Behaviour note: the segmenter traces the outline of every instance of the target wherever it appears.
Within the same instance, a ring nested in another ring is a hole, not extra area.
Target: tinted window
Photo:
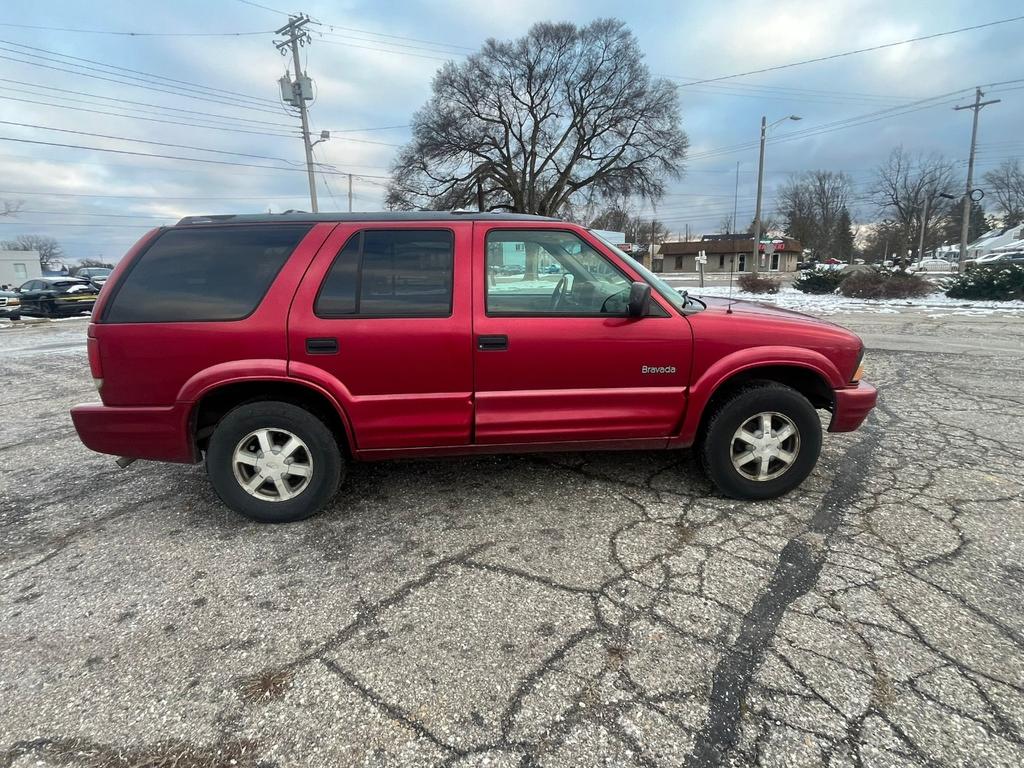
[[[352,236],[335,259],[317,297],[315,308],[316,315],[324,317],[355,315],[385,317],[407,316],[442,317],[450,315],[453,279],[454,236],[449,230],[368,230]]]
[[[109,322],[152,322],[238,320],[254,311],[294,248],[310,228],[309,224],[274,225],[171,229],[162,234],[139,258],[119,284],[104,319]]]

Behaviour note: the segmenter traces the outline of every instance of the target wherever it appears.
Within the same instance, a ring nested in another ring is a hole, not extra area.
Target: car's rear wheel
[[[814,468],[821,448],[821,422],[814,407],[802,394],[791,388],[775,382],[760,381],[746,386],[718,405],[707,421],[702,443],[699,447],[701,462],[707,473],[722,493],[733,498],[757,500],[781,496],[799,485]]]
[[[333,497],[342,479],[344,464],[335,436],[319,418],[305,409],[289,403],[274,401],[260,401],[240,405],[224,416],[217,425],[210,439],[206,457],[207,471],[216,493],[232,509],[258,522],[291,522],[306,518],[321,510]]]

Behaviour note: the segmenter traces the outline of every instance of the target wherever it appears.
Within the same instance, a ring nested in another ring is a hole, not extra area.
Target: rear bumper
[[[97,452],[134,458],[194,464],[198,459],[198,455],[189,437],[188,421],[191,403],[179,403],[171,407],[111,407],[95,403],[74,406],[71,410],[72,420],[82,442],[90,449]]]
[[[841,389],[834,390],[834,397],[835,403],[830,423],[828,428],[828,432],[845,432],[857,430],[877,403],[877,390],[871,385],[862,381],[857,385]]]

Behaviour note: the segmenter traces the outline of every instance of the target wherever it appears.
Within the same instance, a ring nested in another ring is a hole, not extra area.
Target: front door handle
[[[478,350],[483,351],[503,351],[508,349],[508,339],[507,335],[479,335],[477,339]]]
[[[340,351],[337,338],[321,337],[319,338],[307,338],[305,344],[307,354],[314,355],[327,355],[336,354]]]

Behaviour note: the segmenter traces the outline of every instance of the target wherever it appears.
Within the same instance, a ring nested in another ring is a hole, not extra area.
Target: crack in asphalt
[[[827,558],[829,539],[839,527],[846,508],[860,493],[860,478],[867,474],[870,459],[881,438],[881,430],[874,423],[863,428],[865,436],[845,452],[840,462],[844,471],[837,475],[805,531],[788,541],[780,553],[777,565],[767,585],[743,620],[736,642],[723,654],[714,671],[707,725],[699,733],[695,746],[686,763],[689,768],[721,765],[737,742],[743,707],[755,672],[760,666],[782,618],[791,605],[814,587]]]

